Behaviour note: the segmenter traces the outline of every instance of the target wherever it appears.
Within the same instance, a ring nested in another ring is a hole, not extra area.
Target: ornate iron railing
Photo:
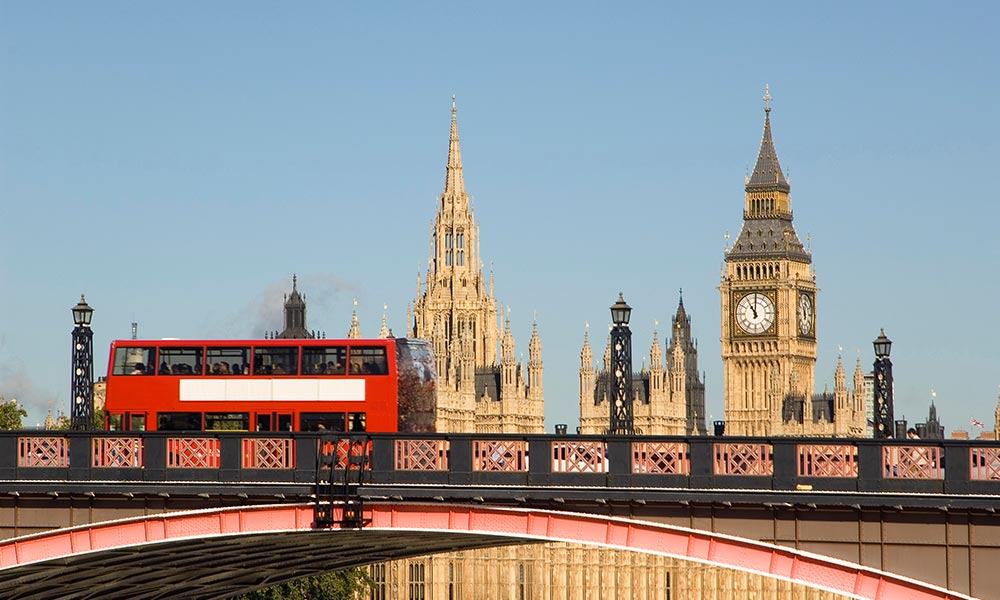
[[[220,465],[220,440],[216,438],[201,438],[186,437],[182,438],[167,438],[167,468],[218,469]]]
[[[551,441],[552,473],[605,473],[609,471],[607,444],[603,441],[585,440],[577,441]]]
[[[771,444],[763,443],[714,443],[714,474],[719,475],[738,475],[769,476],[773,475],[773,456]]]
[[[854,445],[842,444],[799,444],[797,448],[798,452],[798,476],[803,477],[858,477],[858,468],[857,449]]]
[[[118,438],[93,438],[91,444],[93,461],[91,466],[99,468],[141,468],[143,464],[143,439],[138,437]]]
[[[632,442],[632,473],[654,474],[686,475],[690,474],[690,457],[687,443],[681,442]]]
[[[242,468],[249,469],[294,469],[296,465],[293,440],[282,438],[250,438],[242,440]]]
[[[882,447],[883,465],[883,477],[890,479],[941,479],[945,476],[941,458],[941,448],[933,446],[908,446],[886,446]]]
[[[524,440],[473,440],[473,471],[484,471],[519,472],[528,470],[528,443]]]
[[[395,440],[395,469],[401,471],[446,471],[448,467],[448,458],[449,444],[448,440],[405,439],[407,440]]]
[[[18,437],[18,444],[17,467],[69,467],[69,439],[62,437],[46,436],[40,437]]]

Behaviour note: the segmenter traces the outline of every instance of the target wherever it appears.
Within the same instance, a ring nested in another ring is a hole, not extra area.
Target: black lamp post
[[[892,342],[885,335],[884,330],[880,330],[880,335],[873,342],[876,359],[874,363],[874,439],[893,437],[894,430],[892,364],[889,358]]]
[[[629,327],[631,308],[624,300],[620,292],[617,302],[610,307],[614,325],[611,332],[611,376],[609,380],[610,422],[608,433],[612,435],[635,435],[631,392],[632,382],[631,335]]]
[[[71,392],[72,397],[71,416],[71,427],[75,430],[88,430],[93,428],[94,413],[93,396],[93,357],[91,321],[93,310],[86,302],[82,294],[80,302],[71,309],[75,326],[72,332],[72,363]]]

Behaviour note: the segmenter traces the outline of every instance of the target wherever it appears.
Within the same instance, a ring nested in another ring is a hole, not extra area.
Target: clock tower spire
[[[720,284],[722,315],[722,356],[724,364],[726,433],[734,435],[777,435],[801,433],[806,423],[786,423],[782,420],[784,403],[791,398],[810,398],[813,392],[816,354],[815,307],[817,287],[811,269],[811,255],[798,238],[792,220],[790,185],[780,165],[772,136],[770,94],[766,86],[764,100],[765,121],[760,147],[752,174],[746,178],[742,229],[735,242],[725,253],[725,267]]]

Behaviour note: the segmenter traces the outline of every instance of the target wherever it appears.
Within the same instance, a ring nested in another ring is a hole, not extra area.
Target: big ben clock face
[[[813,331],[814,319],[814,307],[811,295],[804,293],[800,293],[797,312],[798,314],[798,325],[800,334],[804,336],[811,335]]]
[[[737,324],[746,334],[760,334],[770,329],[775,322],[775,306],[771,298],[763,293],[753,292],[743,296],[737,303],[735,314]]]

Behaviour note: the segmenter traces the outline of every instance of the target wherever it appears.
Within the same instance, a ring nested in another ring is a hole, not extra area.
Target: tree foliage
[[[13,398],[8,402],[0,395],[0,430],[16,430],[23,429],[23,418],[27,416],[27,410]]]
[[[368,588],[370,581],[366,571],[361,568],[355,568],[325,573],[298,579],[234,597],[237,600],[352,600],[357,597]]]

